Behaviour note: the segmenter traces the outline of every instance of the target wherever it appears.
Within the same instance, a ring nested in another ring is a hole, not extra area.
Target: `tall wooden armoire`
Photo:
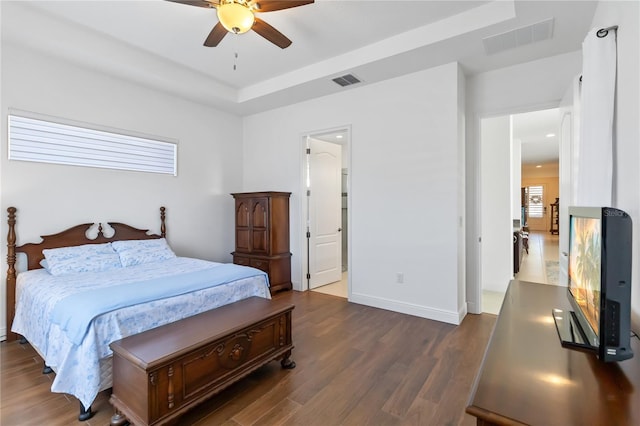
[[[292,288],[291,277],[291,263],[289,221],[289,204],[290,192],[270,192],[235,193],[231,194],[235,200],[235,250],[233,254],[233,263],[252,267],[265,271],[269,277],[271,293]]]

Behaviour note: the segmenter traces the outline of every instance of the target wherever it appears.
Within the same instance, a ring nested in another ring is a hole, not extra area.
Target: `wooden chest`
[[[166,423],[272,360],[280,358],[284,368],[292,368],[296,365],[289,358],[293,347],[291,335],[291,316],[294,306],[285,301],[269,300],[257,297],[253,297],[119,340],[110,345],[113,352],[113,391],[110,401],[117,411],[112,420],[112,425],[123,423],[122,416],[136,425],[154,425]]]

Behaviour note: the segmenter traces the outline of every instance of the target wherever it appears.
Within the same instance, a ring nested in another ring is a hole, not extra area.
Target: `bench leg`
[[[93,414],[91,410],[91,406],[90,406],[86,409],[83,404],[80,401],[80,412],[78,418],[79,421],[83,421],[87,420],[92,417]]]
[[[117,409],[116,411],[112,417],[111,416],[110,426],[124,426],[129,424],[125,416],[123,416]]]
[[[290,359],[291,353],[291,351],[288,351],[283,357],[282,361],[281,359],[281,364],[282,368],[287,369],[292,369],[296,367],[296,365],[294,361]]]

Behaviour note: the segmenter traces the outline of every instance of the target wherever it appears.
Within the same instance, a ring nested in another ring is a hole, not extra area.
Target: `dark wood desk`
[[[640,425],[640,341],[632,337],[633,358],[619,363],[602,363],[593,354],[562,348],[551,313],[554,307],[569,309],[566,288],[514,280],[509,287],[474,386],[466,412],[477,417],[477,425],[515,425],[522,424],[550,426],[555,425]]]

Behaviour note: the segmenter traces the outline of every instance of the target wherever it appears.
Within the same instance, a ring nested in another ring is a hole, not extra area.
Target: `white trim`
[[[424,306],[383,298],[375,297],[357,293],[351,293],[349,300],[351,302],[373,307],[415,316],[423,318],[452,324],[459,325],[467,312],[465,305],[458,312],[426,307]]]

